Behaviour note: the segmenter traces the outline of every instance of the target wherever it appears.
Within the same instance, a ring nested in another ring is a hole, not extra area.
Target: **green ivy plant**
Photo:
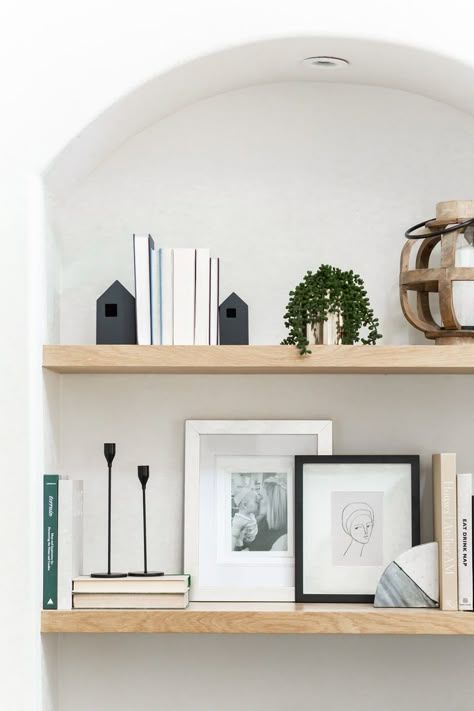
[[[379,321],[372,310],[362,278],[352,271],[345,271],[329,265],[321,265],[316,273],[308,271],[301,282],[289,294],[290,298],[284,318],[286,326],[289,330],[289,336],[281,343],[287,345],[297,345],[301,355],[312,353],[308,348],[309,342],[307,338],[306,327],[308,323],[327,321],[329,314],[333,313],[341,316],[341,330],[339,334],[342,344],[353,344],[358,342],[374,345],[381,335],[378,331]],[[360,338],[359,334],[362,328],[368,328],[366,338]]]

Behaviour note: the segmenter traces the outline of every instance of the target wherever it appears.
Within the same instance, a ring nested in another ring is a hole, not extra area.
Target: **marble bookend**
[[[421,608],[434,608],[439,606],[438,544],[434,542],[412,548],[402,554],[387,566],[381,577],[376,590],[374,602],[374,607],[391,607],[402,608],[406,607]]]

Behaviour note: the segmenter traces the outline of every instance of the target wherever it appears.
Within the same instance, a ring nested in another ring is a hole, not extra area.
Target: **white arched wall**
[[[317,125],[328,141],[323,199],[337,225],[327,247],[306,246],[306,251],[315,261],[322,250],[329,261],[346,248],[352,260],[373,250],[375,263],[363,256],[369,270],[381,259],[380,279],[372,284],[377,304],[383,304],[390,279],[396,283],[397,258],[401,239],[398,212],[405,209],[415,222],[418,209],[432,210],[436,192],[469,190],[474,137],[473,112],[460,87],[469,81],[471,70],[439,55],[369,41],[296,38],[246,46],[218,53],[176,69],[138,89],[98,117],[51,165],[44,180],[52,199],[51,216],[62,257],[61,341],[91,340],[90,320],[76,302],[92,301],[101,277],[94,262],[108,265],[120,271],[128,261],[117,237],[128,221],[152,220],[161,234],[160,210],[151,208],[154,180],[162,187],[176,179],[169,162],[176,159],[180,176],[190,174],[167,193],[171,218],[163,224],[165,234],[174,234],[175,243],[193,244],[195,215],[185,199],[207,158],[215,174],[198,199],[210,212],[218,202],[219,183],[228,176],[216,158],[225,152],[225,141],[237,141],[231,160],[247,150],[258,154],[251,177],[261,184],[269,179],[277,135],[301,158],[290,165],[303,185],[312,178],[311,168],[301,160],[305,143],[319,137],[306,128],[318,106],[328,107],[327,120]],[[423,468],[423,539],[431,537],[429,454],[440,446],[460,452],[462,465],[469,467],[470,455],[462,440],[462,429],[445,433],[446,419],[432,414],[420,423],[416,402],[424,401],[433,414],[438,399],[469,392],[472,386],[451,378],[345,378],[202,379],[65,377],[61,385],[59,464],[61,471],[86,480],[86,564],[89,570],[100,566],[101,486],[96,474],[101,462],[98,441],[111,438],[121,442],[122,462],[116,469],[117,517],[124,525],[116,532],[117,567],[133,567],[137,541],[133,525],[137,515],[129,474],[136,459],[144,456],[158,475],[149,492],[150,505],[159,523],[150,529],[150,548],[160,552],[165,569],[175,569],[181,562],[182,488],[182,422],[188,417],[329,417],[334,419],[336,452],[421,452]],[[305,654],[318,660],[317,682],[321,703],[339,709],[352,701],[350,688],[335,688],[333,669],[352,669],[353,657],[346,640],[261,639],[252,644],[246,637],[229,641],[207,638],[194,643],[179,637],[170,644],[158,637],[149,640],[101,639],[95,645],[67,636],[59,641],[57,703],[61,711],[77,711],[82,703],[77,671],[83,669],[97,698],[106,699],[119,711],[131,704],[138,680],[145,703],[151,703],[159,686],[163,704],[192,702],[196,711],[224,706],[232,711],[242,703],[234,693],[235,676],[244,677],[256,708],[265,700],[276,709],[303,704],[311,693]],[[406,681],[400,697],[384,702],[388,711],[402,703],[411,711],[419,706],[424,682],[440,655],[449,653],[461,667],[469,642],[461,648],[436,639],[427,650],[417,639],[416,649],[425,659],[415,671],[412,642],[382,640],[360,640],[364,662],[391,658],[391,669],[378,668],[377,685],[358,666],[356,673],[370,688],[361,708],[375,708],[374,700],[400,674]],[[347,195],[346,217],[355,216],[348,235],[338,223],[338,182],[348,178],[345,151],[369,179],[366,186],[356,185],[357,167],[348,182],[360,190],[353,204]],[[318,52],[346,56],[354,63],[346,72],[311,73],[299,63],[317,43]],[[232,135],[237,115],[258,121],[259,136],[275,111],[283,120],[265,134],[269,146],[264,150],[245,136]],[[399,315],[388,327],[387,342],[402,342],[414,336]],[[279,260],[285,257],[282,236],[272,232],[270,239],[263,233],[259,251],[274,256],[275,243],[280,245]],[[196,243],[204,245],[208,236],[217,252],[226,222],[222,212],[216,234],[195,234]],[[297,689],[283,689],[273,680],[275,668],[295,678]],[[452,693],[451,681],[435,688],[436,697],[445,703]],[[179,146],[180,135],[195,145],[202,130],[202,153]],[[196,668],[189,688],[178,690],[184,668]],[[290,206],[296,214],[314,194],[311,190]],[[434,155],[448,164],[441,173],[431,170]],[[232,187],[243,185],[248,165],[244,164]],[[211,685],[216,685],[214,707],[206,696]],[[394,155],[388,165],[378,159],[392,149]],[[291,122],[295,111],[301,120],[301,132]],[[160,671],[152,673],[149,658],[157,659]],[[127,183],[133,183],[134,197],[127,202]],[[245,675],[249,666],[260,671],[254,679]],[[355,125],[360,146],[350,144]],[[364,233],[364,205],[371,225]],[[389,222],[389,230],[379,237],[384,218]],[[299,250],[297,228],[290,247]],[[127,668],[134,680],[120,683]],[[442,75],[450,78],[445,85],[432,80]],[[271,188],[263,211],[271,209]],[[387,306],[398,309],[392,293]],[[264,258],[257,267],[265,278]],[[259,161],[270,169],[259,174]],[[330,236],[331,219],[322,231]],[[376,249],[371,230],[378,229]],[[222,133],[214,117],[224,120]],[[203,663],[194,663],[198,648]],[[331,150],[336,152],[331,176]],[[377,170],[385,185],[377,184]],[[400,382],[406,390],[400,399]]]
[[[152,77],[163,75],[184,61],[213,54],[222,49],[285,37],[351,38],[378,43],[381,53],[385,44],[399,46],[401,54],[414,52],[432,58],[433,77],[448,94],[432,97],[471,111],[457,99],[470,96],[469,78],[474,68],[474,50],[471,39],[472,11],[465,0],[427,5],[423,0],[387,3],[382,6],[374,0],[318,4],[308,0],[267,4],[248,0],[225,3],[209,0],[157,4],[142,0],[130,3],[62,2],[52,0],[46,5],[27,0],[3,4],[0,10],[0,74],[4,107],[0,140],[2,197],[0,212],[3,229],[0,279],[7,297],[1,301],[3,370],[0,380],[1,401],[9,404],[0,413],[0,429],[4,436],[0,456],[2,471],[15,473],[5,477],[3,485],[4,500],[10,502],[2,522],[3,539],[16,542],[5,551],[4,564],[6,583],[2,588],[2,659],[8,660],[2,670],[2,706],[28,711],[54,707],[41,702],[38,645],[39,582],[38,541],[38,463],[35,436],[41,429],[42,414],[33,395],[38,372],[39,344],[46,337],[33,327],[39,294],[36,259],[44,247],[37,241],[42,228],[41,208],[32,213],[29,175],[44,172],[44,166],[53,165],[45,185],[60,194],[63,177],[66,190],[81,181],[118,143],[105,132],[90,142],[87,160],[66,162],[74,153],[72,143],[92,120]],[[469,682],[460,689],[458,675],[454,668],[461,653],[472,654],[470,639],[412,643],[422,659],[432,648],[435,676],[447,678],[441,689],[419,694],[413,700],[436,709],[473,697]],[[87,640],[74,640],[69,648],[70,667],[60,682],[67,695],[73,690],[77,667],[87,661],[103,663],[103,657],[91,655]],[[406,670],[399,664],[406,651],[403,640],[396,640],[396,655],[386,657],[394,675],[388,677],[381,666],[377,691],[384,692],[387,682],[397,687]],[[306,659],[314,657],[314,641],[295,640],[290,652],[306,649]],[[423,86],[409,88],[414,67],[409,65],[402,88],[425,94]],[[139,123],[115,134],[119,141],[144,126]],[[121,696],[114,670],[106,668],[109,684]],[[55,159],[61,146],[68,146],[65,163]],[[107,709],[107,696],[99,689],[100,703]],[[379,652],[378,640],[369,640],[375,654]],[[358,656],[360,640],[354,640],[354,655]],[[455,652],[449,671],[444,661]],[[153,674],[154,669],[144,665],[143,674]],[[282,639],[282,650],[291,643]],[[302,666],[310,676],[314,669]],[[368,692],[364,708],[370,707]],[[124,657],[134,653],[129,646]]]
[[[58,322],[59,334],[49,336],[55,342],[85,344],[95,343],[95,299],[116,279],[134,291],[131,233],[151,233],[158,246],[206,247],[221,258],[221,300],[235,291],[249,304],[250,342],[257,345],[278,344],[286,335],[283,318],[290,291],[310,268],[313,272],[324,262],[362,274],[386,344],[423,342],[424,337],[407,324],[399,306],[398,265],[405,228],[433,214],[435,204],[440,198],[470,195],[471,165],[474,159],[474,121],[472,116],[439,102],[404,91],[364,85],[305,82],[278,82],[241,88],[194,102],[154,123],[124,142],[63,199],[55,201],[54,220],[62,263]]]
[[[303,36],[299,37],[285,37],[241,45],[203,56],[177,66],[156,76],[120,98],[88,124],[60,153],[49,165],[45,176],[48,187],[59,196],[63,196],[124,142],[150,125],[186,106],[215,95],[249,86],[279,82],[323,82],[375,86],[403,90],[436,100],[468,113],[474,113],[474,94],[470,89],[474,79],[474,68],[456,59],[415,47],[373,40],[342,37]],[[324,55],[349,58],[350,66],[335,70],[308,68],[301,60],[316,55]]]

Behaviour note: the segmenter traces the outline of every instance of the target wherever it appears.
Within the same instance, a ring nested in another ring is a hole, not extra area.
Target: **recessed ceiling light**
[[[303,59],[303,64],[311,68],[332,69],[336,69],[349,66],[350,62],[345,59],[337,57],[323,56],[315,56]]]

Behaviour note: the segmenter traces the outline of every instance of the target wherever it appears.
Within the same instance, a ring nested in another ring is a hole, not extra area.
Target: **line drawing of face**
[[[355,547],[361,557],[365,547],[370,540],[374,525],[374,512],[371,506],[365,502],[354,502],[345,506],[342,512],[341,522],[343,530],[351,539],[349,545],[344,553],[344,557],[350,551],[354,543],[359,544]]]
[[[351,537],[356,541],[365,544],[370,540],[373,524],[370,514],[362,513],[356,516],[351,524],[350,533]]]

